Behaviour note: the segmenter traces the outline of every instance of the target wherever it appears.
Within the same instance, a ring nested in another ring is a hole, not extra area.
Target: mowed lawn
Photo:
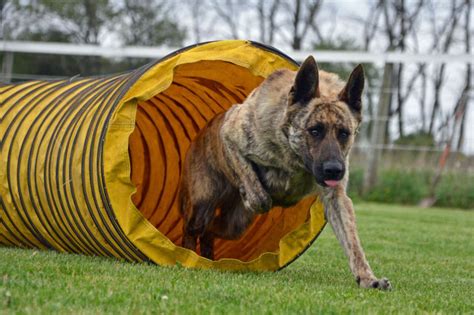
[[[181,267],[161,267],[152,265],[124,263],[112,259],[8,248],[0,248],[0,314],[92,314],[100,313],[119,314],[161,313],[186,314],[253,314],[378,313],[382,314],[393,313],[474,313],[474,211],[463,211],[451,209],[426,209],[378,204],[356,204],[360,235],[369,260],[376,275],[389,277],[395,289],[390,292],[359,289],[348,269],[347,261],[329,226],[303,256],[284,270],[274,273],[240,273],[188,270]]]

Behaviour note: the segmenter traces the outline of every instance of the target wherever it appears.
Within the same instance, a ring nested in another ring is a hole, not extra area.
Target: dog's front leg
[[[228,163],[231,168],[230,172],[234,182],[238,185],[240,194],[245,208],[254,213],[263,213],[269,211],[272,206],[272,200],[270,195],[266,192],[252,166],[250,161],[243,156],[236,147],[231,144],[228,144],[227,149],[227,157]]]
[[[368,263],[361,245],[357,232],[353,205],[351,199],[347,196],[343,187],[339,187],[326,192],[324,197],[325,211],[326,217],[331,225],[349,260],[349,266],[359,285],[365,288],[375,288],[383,290],[391,290],[391,283],[385,278],[377,279],[374,275]]]

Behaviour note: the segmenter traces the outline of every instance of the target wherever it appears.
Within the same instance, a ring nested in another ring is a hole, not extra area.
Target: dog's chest
[[[300,171],[291,173],[275,168],[259,167],[259,177],[264,187],[272,197],[275,206],[283,206],[287,207],[295,204],[309,194],[316,192],[316,181],[312,175],[304,171]]]

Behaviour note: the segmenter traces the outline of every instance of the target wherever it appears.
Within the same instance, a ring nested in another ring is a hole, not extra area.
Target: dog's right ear
[[[314,98],[320,96],[319,87],[319,74],[317,65],[315,59],[310,55],[303,63],[300,67],[298,71],[293,85],[290,91],[289,100],[289,105],[299,103],[300,105],[304,105]]]

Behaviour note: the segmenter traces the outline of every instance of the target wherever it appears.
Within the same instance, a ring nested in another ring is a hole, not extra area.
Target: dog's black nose
[[[327,161],[323,163],[322,168],[325,179],[338,180],[339,180],[343,177],[344,173],[344,166],[341,162],[333,160],[329,161]]]

